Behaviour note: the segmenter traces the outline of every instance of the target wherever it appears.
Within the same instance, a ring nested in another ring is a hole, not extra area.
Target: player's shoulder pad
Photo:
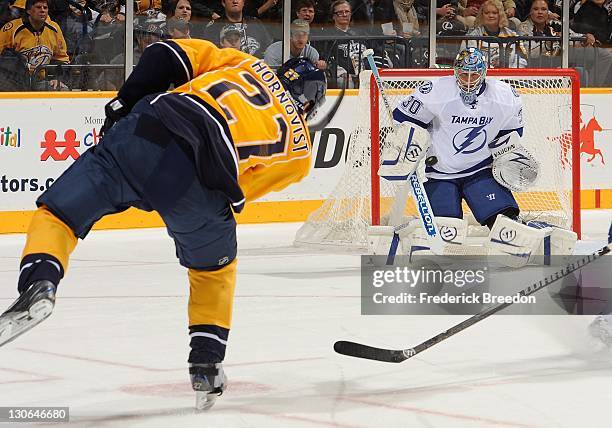
[[[442,98],[446,103],[448,100],[448,91],[452,89],[453,85],[456,85],[454,78],[449,79],[445,77],[423,81],[414,91],[414,95],[420,98],[427,98],[428,102],[442,101]]]
[[[417,89],[421,94],[427,94],[431,92],[433,88],[433,83],[431,80],[427,80],[420,84]]]
[[[520,94],[518,90],[508,83],[500,80],[494,79],[487,79],[487,85],[489,85],[495,98],[500,102],[504,104],[512,105],[516,103],[521,101]]]

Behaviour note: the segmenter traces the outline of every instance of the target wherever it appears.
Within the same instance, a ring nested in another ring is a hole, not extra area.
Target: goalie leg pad
[[[577,241],[577,235],[575,232],[557,227],[545,222],[531,221],[526,224],[533,228],[547,228],[551,229],[550,234],[544,238],[539,247],[528,263],[538,265],[551,265],[551,256],[556,256],[560,258],[563,256],[568,257],[572,255]],[[565,264],[564,260],[562,263]]]
[[[375,255],[387,255],[395,232],[394,233],[395,228],[392,226],[369,226],[367,233],[368,245],[368,254]]]
[[[510,267],[517,268],[525,266],[529,261],[531,256],[537,252],[545,238],[550,236],[553,228],[547,227],[537,229],[523,224],[499,214],[489,234],[489,238],[485,244],[489,255],[498,256],[498,261],[503,264]]]
[[[467,236],[467,221],[462,218],[442,217],[436,217],[436,222],[438,226],[440,235],[445,245],[462,245],[465,243]]]
[[[410,221],[407,227],[398,232],[400,240],[400,252],[405,255],[412,256],[413,254],[426,255],[434,254],[430,250],[429,242],[425,231],[422,227],[420,219],[415,219]]]
[[[431,255],[430,246],[426,233],[421,224],[419,218],[410,222],[408,227],[399,231],[401,253],[411,256],[414,254],[425,255]],[[462,245],[466,242],[467,234],[467,223],[463,218],[443,217],[436,217],[435,220],[443,243],[442,254],[446,252],[449,247],[454,247]],[[448,253],[455,253],[451,251]]]

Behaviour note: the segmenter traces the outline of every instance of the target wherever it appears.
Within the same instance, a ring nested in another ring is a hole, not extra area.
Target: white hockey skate
[[[604,316],[600,315],[595,318],[595,320],[589,325],[588,329],[591,336],[599,340],[607,346],[612,348],[612,315],[608,315]]]
[[[221,363],[211,364],[190,364],[189,370],[192,386],[196,394],[196,410],[203,411],[210,409],[215,404],[216,398],[222,394],[226,387],[227,380]]]
[[[32,328],[44,320],[51,314],[54,307],[56,287],[49,281],[43,280],[32,283],[28,289],[20,295],[18,299],[0,316],[0,346],[6,344]]]

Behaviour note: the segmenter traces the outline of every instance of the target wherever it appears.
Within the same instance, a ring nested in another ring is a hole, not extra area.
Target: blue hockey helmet
[[[280,67],[277,71],[277,75],[286,90],[288,91],[303,114],[306,113],[306,120],[313,115],[319,106],[325,102],[325,96],[327,85],[325,73],[314,66],[311,61],[302,57],[300,58],[291,58]]]
[[[459,88],[463,94],[467,96],[478,93],[485,80],[487,69],[486,61],[483,53],[478,49],[474,47],[468,47],[457,54],[453,65],[455,77]]]

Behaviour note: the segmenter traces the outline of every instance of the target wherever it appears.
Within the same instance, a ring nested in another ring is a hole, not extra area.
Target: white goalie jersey
[[[427,177],[439,179],[451,179],[469,176],[483,169],[491,167],[492,162],[491,149],[494,149],[498,138],[513,131],[521,135],[523,131],[522,104],[520,96],[509,84],[493,79],[487,79],[474,105],[467,105],[463,102],[454,76],[447,76],[425,82],[415,90],[413,94],[403,100],[393,112],[393,118],[396,125],[407,121],[428,130],[431,138],[431,143],[426,156],[434,156],[438,159],[435,165],[427,166],[425,170]]]

